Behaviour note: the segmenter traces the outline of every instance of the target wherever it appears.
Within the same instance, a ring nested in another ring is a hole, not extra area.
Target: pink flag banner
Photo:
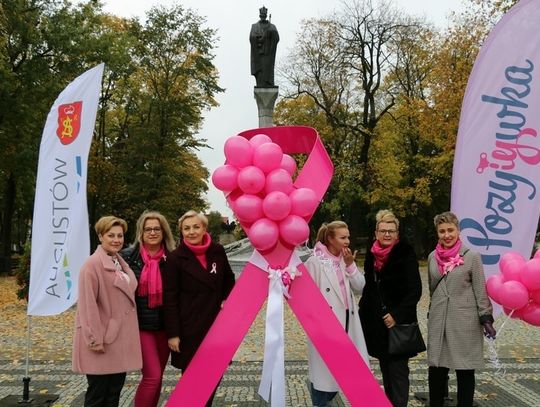
[[[534,242],[540,210],[540,199],[538,188],[540,184],[540,139],[537,134],[540,121],[540,33],[538,26],[540,19],[540,2],[536,0],[520,0],[500,21],[488,36],[479,53],[468,82],[462,107],[453,169],[451,207],[460,219],[461,237],[467,246],[481,254],[486,277],[498,272],[498,264],[501,256],[510,251],[519,252],[526,258],[530,257]]]
[[[283,279],[284,297],[352,406],[391,406],[379,384],[333,313],[303,264],[299,264],[293,255],[295,247],[280,238],[272,248],[258,250],[258,254],[263,257],[267,267],[259,261],[248,262],[213,325],[168,400],[167,406],[204,406],[221,378],[266,299],[269,295],[269,288],[276,272]],[[307,160],[294,182],[295,190],[306,188],[312,190],[318,203],[323,198],[333,173],[333,165],[316,131],[312,128],[300,126],[289,126],[253,129],[238,135],[248,140],[262,133],[269,137],[272,143],[279,145],[284,153],[295,154],[308,154]],[[273,365],[271,369],[272,405],[285,406],[284,388],[274,393],[274,386],[283,387],[283,376],[273,368],[283,368],[281,364]],[[239,220],[249,236],[258,237],[253,232],[254,225]],[[260,393],[268,394],[268,383],[262,379]],[[228,192],[227,199],[234,211],[233,199],[241,199]],[[315,208],[301,217],[308,222]],[[226,176],[223,185],[235,185]],[[232,169],[225,165],[223,170],[229,174]],[[243,144],[235,140],[236,146],[241,149]],[[285,238],[293,236],[289,233],[284,233]],[[289,276],[293,269],[298,271]],[[284,276],[292,277],[285,280]]]

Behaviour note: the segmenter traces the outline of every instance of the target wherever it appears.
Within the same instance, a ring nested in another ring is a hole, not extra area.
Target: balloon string
[[[488,353],[488,364],[494,368],[496,373],[502,376],[506,375],[506,370],[503,364],[498,357],[497,347],[496,347],[494,338],[485,338],[487,343]],[[498,331],[498,335],[501,335],[504,327],[513,314],[515,310],[513,308],[503,322],[501,326]]]

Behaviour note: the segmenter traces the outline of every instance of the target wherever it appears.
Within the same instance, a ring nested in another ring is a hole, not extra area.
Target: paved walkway
[[[540,406],[540,329],[515,320],[509,320],[496,341],[499,367],[488,363],[485,369],[477,373],[476,405],[483,407]],[[236,355],[223,380],[215,398],[214,406],[232,407],[267,406],[257,394],[261,370],[262,352],[264,340],[264,312],[261,312]],[[30,372],[31,382],[30,392],[44,397],[48,394],[55,394],[60,396],[56,402],[49,404],[56,407],[71,406],[81,406],[86,386],[85,377],[71,373],[69,360],[61,351],[40,360],[31,360]],[[304,333],[286,306],[286,360],[287,406],[310,406],[307,384],[306,340]],[[0,407],[14,406],[5,397],[12,395],[22,395],[22,379],[24,375],[24,349],[20,350],[21,356],[16,360],[6,358],[0,348]],[[411,397],[409,406],[424,406],[423,402],[414,396],[427,392],[427,367],[424,354],[411,361]],[[130,406],[140,377],[138,373],[131,373],[128,378],[122,394],[121,406]],[[178,371],[168,366],[165,376],[162,398],[162,406],[178,380]],[[419,317],[424,333],[428,301],[427,294],[423,295],[419,311]],[[35,336],[40,337],[47,328],[45,324],[34,323]],[[69,344],[72,326],[66,326],[66,335],[58,340]],[[344,397],[338,397],[333,406],[349,406]],[[380,374],[377,363],[373,359],[372,364],[376,376],[380,381]],[[455,392],[455,375],[450,378],[450,393]],[[504,315],[495,323],[499,328],[505,319]],[[19,338],[14,339],[20,349]],[[486,360],[490,356],[486,350]],[[425,272],[423,277],[425,285]]]

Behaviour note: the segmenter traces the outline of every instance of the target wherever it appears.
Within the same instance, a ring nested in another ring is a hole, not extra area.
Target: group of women
[[[367,365],[369,366],[368,354],[379,361],[385,392],[393,407],[407,407],[409,394],[409,361],[416,353],[394,355],[389,353],[389,332],[397,324],[417,324],[417,305],[423,293],[417,258],[411,245],[399,236],[399,220],[390,210],[382,210],[377,213],[374,241],[366,254],[363,273],[359,272],[355,263],[356,252],[351,251],[347,223],[336,221],[325,224],[319,230],[313,256],[306,263],[306,267]],[[486,291],[484,274],[480,255],[468,249],[460,239],[458,218],[452,212],[445,212],[435,217],[434,224],[438,239],[437,247],[428,257],[428,280],[431,300],[428,319],[429,406],[434,407],[445,406],[449,370],[455,370],[457,378],[457,406],[472,407],[475,384],[474,371],[483,366],[483,335],[494,338],[497,333],[493,327],[492,306]],[[328,406],[339,390],[339,386],[333,379],[316,350],[309,344],[309,368],[310,390],[313,405],[319,407]],[[362,296],[357,307],[351,292],[355,291]]]
[[[88,386],[84,406],[118,406],[127,371],[142,370],[142,378],[136,391],[134,406],[155,407],[160,397],[163,372],[170,355],[172,365],[182,370],[186,369],[234,285],[234,276],[222,246],[214,242],[206,231],[208,224],[205,215],[189,210],[178,220],[182,238],[177,248],[166,218],[158,212],[144,212],[137,222],[135,243],[122,251],[127,225],[124,220],[111,216],[102,217],[94,226],[101,244],[80,269],[79,293],[73,351],[73,370],[87,375]],[[417,323],[417,305],[422,293],[419,265],[413,248],[399,235],[399,220],[390,210],[380,210],[376,216],[375,239],[366,254],[363,273],[356,266],[356,251],[351,251],[348,225],[340,220],[322,225],[318,232],[313,254],[306,262],[307,269],[367,365],[371,356],[378,359],[386,395],[394,407],[407,407],[409,392],[409,359],[417,354],[392,355],[388,352],[389,332],[397,324]],[[435,217],[434,224],[439,242],[428,258],[428,280],[431,300],[428,321],[428,350],[430,407],[443,407],[449,371],[455,369],[458,383],[457,400],[459,407],[472,407],[475,383],[474,372],[483,365],[483,335],[495,337],[491,304],[486,292],[484,275],[480,255],[468,249],[460,240],[458,219],[452,212],[445,212]],[[308,343],[310,394],[314,406],[327,406],[340,389],[315,348]],[[358,305],[353,292],[362,295]],[[207,405],[212,404],[213,394]]]
[[[72,361],[74,371],[86,374],[88,385],[84,403],[85,407],[118,406],[127,371],[142,370],[142,377],[134,398],[134,407],[156,407],[159,401],[164,369],[171,353],[171,364],[183,371],[188,365],[233,287],[235,279],[222,246],[213,242],[207,231],[208,222],[205,215],[189,210],[178,220],[182,238],[177,248],[167,219],[158,212],[144,212],[137,221],[135,243],[122,251],[127,225],[125,221],[113,216],[104,216],[94,225],[100,244],[83,265],[79,277],[79,296],[77,309]]]

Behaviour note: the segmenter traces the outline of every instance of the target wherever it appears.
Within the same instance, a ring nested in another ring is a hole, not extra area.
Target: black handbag
[[[426,351],[426,347],[417,321],[409,324],[397,324],[388,330],[388,354],[394,356],[414,356],[419,353]],[[380,289],[380,280],[374,271],[374,278],[376,283],[377,289],[383,312],[386,313],[387,311]]]
[[[426,351],[426,346],[422,337],[422,335],[417,322],[409,324],[397,324],[393,327],[389,329],[388,336],[388,354],[395,356],[401,356],[414,355]]]

